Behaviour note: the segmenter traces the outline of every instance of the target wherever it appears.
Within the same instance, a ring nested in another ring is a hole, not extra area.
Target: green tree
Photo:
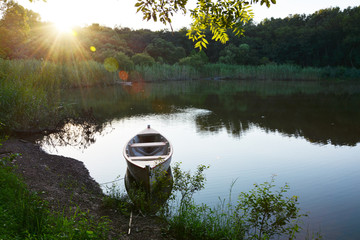
[[[237,64],[236,59],[239,54],[239,49],[233,44],[229,44],[229,45],[225,47],[225,49],[221,51],[220,55],[219,60],[220,63],[231,64]]]
[[[359,24],[360,20],[360,7],[355,8],[349,8],[344,10],[344,16],[343,20],[342,25],[344,29],[345,36],[342,43],[344,53],[346,57],[345,62],[352,67],[360,67],[360,28]]]
[[[166,63],[171,64],[178,62],[181,58],[185,57],[185,50],[181,47],[177,47],[172,43],[160,38],[156,38],[146,47],[145,51],[156,60],[161,59]]]
[[[20,51],[22,46],[27,38],[29,31],[27,12],[22,6],[12,1],[5,2],[2,7],[4,10],[2,19],[0,21],[0,30],[1,34],[0,43],[0,57],[7,58],[17,58],[21,57]]]

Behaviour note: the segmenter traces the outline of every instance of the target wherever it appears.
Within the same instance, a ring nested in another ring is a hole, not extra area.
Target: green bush
[[[120,52],[118,52],[115,57],[115,58],[118,62],[120,71],[124,70],[126,71],[130,71],[134,69],[134,64],[132,60],[124,53]]]
[[[176,164],[173,170],[174,174],[174,184],[173,188],[172,203],[176,205],[169,208],[173,211],[164,211],[170,226],[170,231],[175,235],[177,239],[270,239],[277,236],[283,236],[293,240],[300,229],[299,222],[307,214],[301,214],[298,205],[298,198],[295,196],[287,198],[286,193],[289,189],[288,185],[275,190],[274,178],[269,182],[257,185],[247,193],[240,193],[236,205],[231,200],[232,189],[235,182],[231,185],[229,197],[228,201],[222,199],[216,207],[210,207],[204,204],[195,204],[193,198],[194,193],[201,190],[204,186],[205,179],[204,174],[205,166],[199,166],[197,170],[193,175],[189,172],[180,171],[179,164]]]
[[[153,58],[149,55],[146,53],[139,53],[132,56],[131,59],[135,65],[139,65],[152,66],[155,62],[154,58]]]
[[[179,65],[186,65],[194,67],[198,69],[208,63],[208,58],[204,51],[202,51],[200,52],[191,54],[190,56],[183,58],[179,60]]]

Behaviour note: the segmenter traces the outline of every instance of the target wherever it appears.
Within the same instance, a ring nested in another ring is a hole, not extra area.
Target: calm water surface
[[[110,182],[125,175],[126,164],[122,154],[124,145],[130,138],[149,124],[168,138],[174,146],[173,162],[182,162],[182,170],[195,170],[199,164],[211,165],[206,172],[207,181],[206,188],[195,197],[195,201],[213,205],[219,202],[218,197],[224,198],[228,196],[231,183],[236,180],[233,191],[234,201],[238,192],[251,190],[253,184],[271,180],[272,175],[276,175],[276,183],[279,187],[289,182],[290,188],[289,196],[298,195],[301,209],[311,216],[305,221],[310,231],[320,231],[325,239],[360,239],[360,233],[360,186],[360,88],[355,85],[345,87],[337,84],[267,82],[182,82],[163,84],[140,84],[124,88],[120,86],[100,89],[73,90],[64,95],[64,101],[92,111],[101,124],[84,129],[82,125],[69,124],[64,127],[68,131],[66,136],[49,135],[42,140],[42,146],[45,151],[74,158],[83,161],[94,179],[100,183]]]

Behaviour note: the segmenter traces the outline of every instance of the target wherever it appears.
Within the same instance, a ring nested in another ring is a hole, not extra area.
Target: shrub
[[[139,65],[152,66],[155,62],[154,58],[153,58],[149,55],[146,53],[139,53],[132,56],[131,59],[135,65]]]
[[[188,57],[183,58],[179,60],[179,65],[187,65],[192,66],[196,68],[200,68],[201,67],[207,63],[208,63],[208,58],[206,54],[202,51],[191,55]]]
[[[199,166],[196,173],[192,175],[188,172],[181,171],[177,163],[174,168],[174,182],[172,199],[177,205],[171,209],[176,211],[172,213],[167,212],[167,216],[170,226],[170,231],[179,239],[268,239],[278,236],[282,236],[286,235],[289,239],[295,239],[295,235],[301,229],[298,223],[302,217],[307,214],[300,214],[296,195],[290,198],[284,195],[290,187],[286,185],[275,192],[274,178],[269,182],[257,185],[249,193],[239,193],[237,204],[233,204],[231,198],[231,193],[235,182],[231,185],[229,197],[228,201],[222,199],[219,205],[212,208],[204,204],[195,204],[193,198],[193,194],[204,187],[205,178],[203,171],[207,168],[204,166]],[[181,198],[177,203],[175,200],[177,195]]]
[[[118,52],[115,57],[118,62],[119,66],[119,70],[122,70],[129,71],[134,69],[134,64],[132,60],[126,54],[122,52]]]

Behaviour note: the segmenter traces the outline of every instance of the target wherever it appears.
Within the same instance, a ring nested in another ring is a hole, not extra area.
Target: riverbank
[[[21,154],[12,161],[17,166],[16,171],[23,179],[30,191],[35,192],[44,200],[48,202],[52,211],[61,212],[72,207],[77,207],[83,212],[87,212],[97,220],[106,215],[110,221],[110,239],[165,239],[162,235],[162,229],[166,227],[158,218],[150,216],[145,216],[134,214],[132,218],[131,232],[128,236],[129,222],[130,217],[119,213],[115,210],[103,206],[103,199],[104,195],[98,183],[91,178],[88,171],[82,162],[71,158],[47,154],[36,144],[29,141],[17,138],[12,138],[2,143],[4,144],[0,149],[0,158],[13,153]]]

